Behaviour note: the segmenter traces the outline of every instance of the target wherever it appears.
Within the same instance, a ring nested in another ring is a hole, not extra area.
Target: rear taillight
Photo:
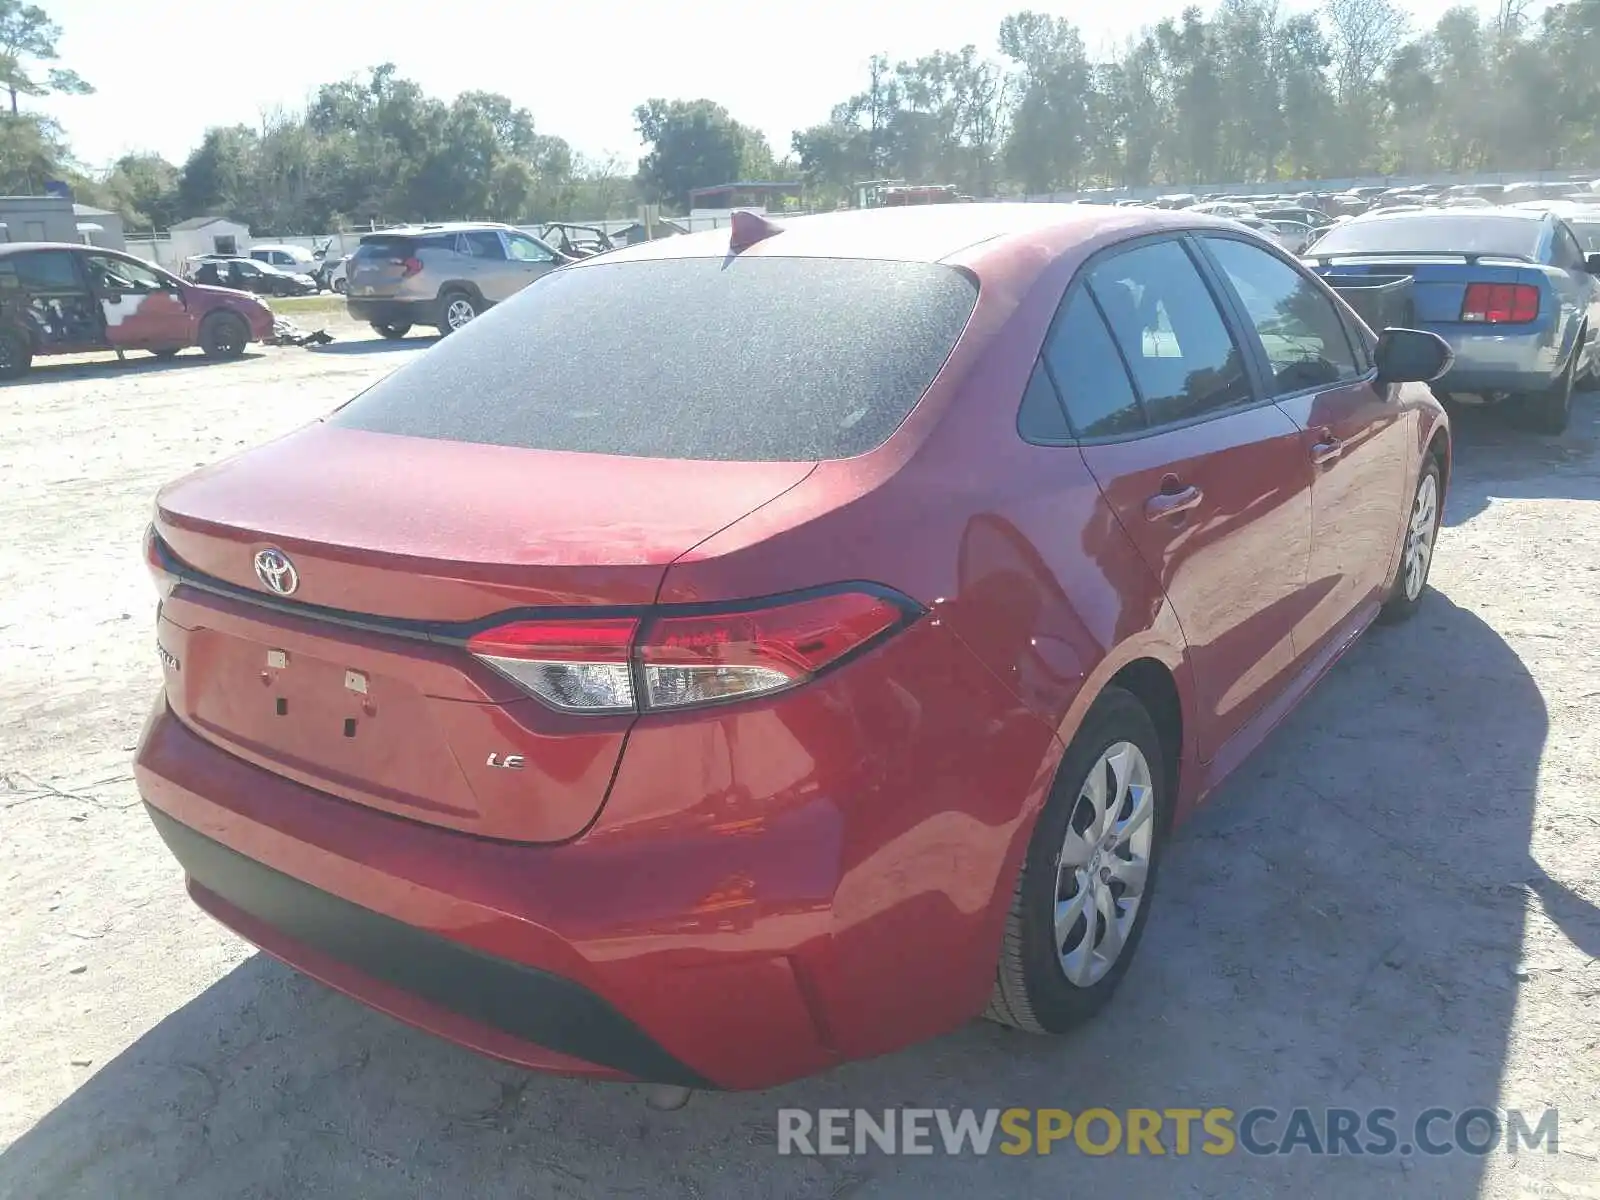
[[[400,263],[404,277],[410,277],[418,273],[423,269],[423,265],[420,260],[414,257],[407,257]]]
[[[561,711],[594,714],[675,710],[763,695],[799,685],[871,646],[914,619],[922,610],[906,598],[883,590],[849,589],[794,599],[735,606],[719,605],[634,617],[518,621],[471,636],[466,649],[540,700]]]
[[[154,578],[160,597],[164,599],[171,594],[177,584],[178,579],[168,562],[166,551],[153,523],[146,530],[143,541],[143,555],[145,563]]]
[[[1499,324],[1531,322],[1537,318],[1539,311],[1539,289],[1533,285],[1474,283],[1467,286],[1459,318],[1463,322]]]
[[[631,649],[639,622],[635,617],[614,619],[516,622],[478,633],[468,640],[468,650],[537,698],[560,710],[591,713],[623,712],[635,710]]]

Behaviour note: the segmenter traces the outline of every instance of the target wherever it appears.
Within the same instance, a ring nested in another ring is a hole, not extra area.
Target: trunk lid
[[[1513,260],[1487,258],[1481,261],[1458,255],[1408,255],[1396,254],[1352,260],[1333,255],[1327,263],[1318,265],[1315,270],[1337,288],[1339,279],[1358,279],[1364,276],[1409,276],[1412,280],[1410,294],[1415,320],[1425,325],[1458,324],[1467,286],[1474,283],[1541,285],[1543,273],[1535,267],[1518,264]]]
[[[392,238],[364,239],[350,260],[347,268],[347,293],[359,296],[387,296],[395,294],[406,277],[406,261],[414,257],[417,247],[411,239],[400,237]]]
[[[156,529],[180,581],[163,602],[159,630],[169,704],[201,736],[256,765],[353,802],[478,835],[522,841],[557,841],[578,835],[598,813],[633,717],[567,715],[548,708],[466,652],[465,635],[513,609],[652,604],[667,566],[684,552],[806,478],[814,464],[672,461],[505,448],[334,428],[319,424],[178,481],[158,498]],[[271,547],[292,561],[298,582],[289,596],[276,596],[256,573],[255,555]]]

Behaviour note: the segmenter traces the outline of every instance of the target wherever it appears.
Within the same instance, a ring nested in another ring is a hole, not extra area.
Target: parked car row
[[[369,234],[350,263],[349,307],[387,333],[424,322],[453,333],[316,423],[163,488],[144,550],[161,595],[156,629],[164,682],[136,753],[137,786],[200,907],[280,959],[403,1020],[533,1069],[696,1087],[760,1088],[925,1040],[981,1015],[1035,1034],[1062,1034],[1094,1016],[1123,984],[1151,911],[1167,840],[1373,621],[1410,618],[1422,606],[1452,462],[1449,418],[1427,385],[1451,370],[1452,346],[1433,331],[1368,328],[1325,282],[1274,241],[1221,216],[1061,205],[975,204],[829,213],[787,223],[741,212],[727,228],[575,260],[510,227],[461,223]],[[1554,220],[1522,216],[1531,249]]]
[[[1300,191],[1241,195],[1215,193],[1202,195],[1177,191],[1151,199],[1118,198],[1107,192],[1088,192],[1079,202],[1216,212],[1231,216],[1249,215],[1266,216],[1274,209],[1298,208],[1307,213],[1315,213],[1324,221],[1358,215],[1372,210],[1402,207],[1467,207],[1553,200],[1600,202],[1600,181],[1578,176],[1571,179],[1451,185],[1435,183],[1392,186],[1372,185],[1353,187],[1343,192]]]
[[[320,290],[316,281],[308,274],[291,273],[267,262],[255,258],[218,255],[204,255],[190,261],[188,275],[196,282],[235,289],[273,297],[312,295]]]

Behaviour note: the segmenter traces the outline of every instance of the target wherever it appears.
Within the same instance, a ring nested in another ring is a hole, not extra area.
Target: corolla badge
[[[254,558],[254,569],[258,578],[267,589],[277,594],[287,596],[296,591],[299,582],[297,570],[286,554],[280,550],[270,547],[258,551]]]

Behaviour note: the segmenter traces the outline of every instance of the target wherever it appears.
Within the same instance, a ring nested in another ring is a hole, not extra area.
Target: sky
[[[60,59],[97,87],[97,95],[31,102],[59,118],[80,161],[99,170],[127,152],[154,151],[180,165],[208,127],[241,123],[256,126],[274,109],[301,109],[320,84],[355,75],[386,61],[442,99],[472,89],[500,92],[531,111],[537,127],[595,158],[620,155],[630,170],[640,152],[631,110],[646,98],[710,98],[726,106],[735,118],[764,132],[780,157],[789,150],[791,132],[826,119],[832,105],[863,88],[868,58],[877,51],[899,60],[971,43],[995,56],[998,26],[1006,14],[1028,7],[1069,17],[1079,25],[1092,54],[1107,53],[1141,28],[1181,11],[1183,0],[1079,0],[821,0],[761,5],[749,0],[701,0],[649,4],[628,0],[602,4],[416,0],[270,0],[249,6],[177,0],[37,0],[64,30]],[[1432,24],[1450,0],[1400,0],[1418,27]]]

